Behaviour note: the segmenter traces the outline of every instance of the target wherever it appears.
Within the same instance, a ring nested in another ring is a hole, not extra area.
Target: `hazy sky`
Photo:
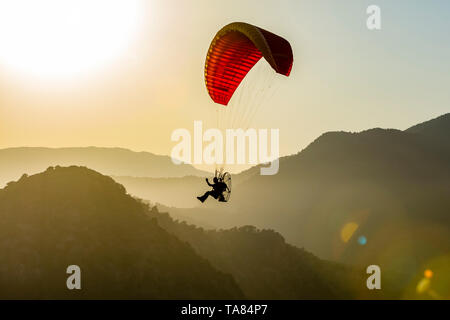
[[[324,132],[337,130],[356,131],[377,127],[402,129],[450,111],[450,43],[447,38],[450,31],[450,1],[441,0],[375,0],[369,1],[303,0],[226,0],[148,0],[143,3],[135,36],[129,39],[124,50],[101,66],[51,78],[17,71],[0,58],[0,147],[33,146],[116,146],[168,155],[174,143],[170,141],[171,132],[177,128],[192,128],[194,120],[211,119],[211,111],[219,107],[210,100],[204,85],[203,74],[204,59],[211,39],[222,26],[234,21],[242,21],[258,25],[290,40],[294,53],[294,65],[290,78],[276,79],[278,89],[268,105],[254,118],[253,126],[264,128],[280,128],[281,154],[296,153]],[[366,27],[366,7],[371,4],[379,5],[382,13],[382,30],[370,32]],[[86,42],[86,52],[97,46],[95,42]],[[0,36],[0,51],[6,44]],[[55,35],[55,43],[63,41]],[[56,24],[50,33],[59,30]],[[113,34],[110,39],[121,38]],[[11,28],[11,36],[17,28]],[[99,14],[98,23],[103,21]]]

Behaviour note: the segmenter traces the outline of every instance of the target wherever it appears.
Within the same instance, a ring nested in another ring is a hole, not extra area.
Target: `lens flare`
[[[425,278],[430,279],[433,277],[433,271],[429,269],[425,270],[424,274]]]
[[[365,245],[367,242],[367,238],[364,236],[360,236],[358,239],[358,244],[363,245]]]
[[[359,227],[357,223],[353,222],[348,222],[350,223],[345,224],[343,228],[341,230],[341,240],[345,243],[347,243],[351,238],[355,232],[358,228]]]
[[[418,284],[416,288],[416,290],[418,294],[422,294],[428,291],[430,287],[430,280],[426,278],[423,278]]]

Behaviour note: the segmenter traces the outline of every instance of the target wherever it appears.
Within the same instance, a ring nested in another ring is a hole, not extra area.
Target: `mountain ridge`
[[[0,149],[0,186],[10,181],[17,179],[24,173],[31,174],[41,172],[50,166],[58,165],[62,166],[79,165],[88,167],[107,175],[145,177],[179,177],[192,175],[195,176],[204,176],[208,173],[197,169],[190,165],[186,164],[175,165],[169,156],[159,155],[148,152],[135,152],[128,149],[122,148],[85,147],[63,148],[29,147]]]

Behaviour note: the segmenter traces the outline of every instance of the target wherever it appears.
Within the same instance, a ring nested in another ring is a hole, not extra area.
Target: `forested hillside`
[[[24,175],[19,181],[10,183],[0,191],[0,289],[0,299],[71,299],[75,298],[92,299],[216,299],[244,297],[241,290],[231,276],[215,269],[207,260],[196,254],[190,246],[164,230],[146,214],[146,206],[126,194],[124,187],[116,183],[110,178],[88,169],[79,167],[50,168],[43,173],[28,177]],[[72,264],[79,265],[82,273],[82,290],[69,291],[66,286],[66,268]]]
[[[173,219],[166,213],[161,213],[154,206],[149,212],[150,216],[157,220],[160,226],[180,239],[189,243],[201,255],[206,258],[219,270],[232,274],[246,296],[251,299],[348,299],[361,298],[370,299],[399,297],[401,293],[401,285],[393,279],[393,275],[386,274],[384,279],[383,291],[371,291],[367,289],[366,284],[367,275],[364,268],[357,268],[322,260],[302,248],[298,248],[287,243],[280,234],[272,230],[259,230],[252,226],[237,227],[226,230],[208,230]]]

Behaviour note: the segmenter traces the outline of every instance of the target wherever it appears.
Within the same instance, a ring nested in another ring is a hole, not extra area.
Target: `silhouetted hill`
[[[13,148],[0,150],[0,187],[8,182],[17,179],[24,173],[33,174],[43,171],[50,166],[69,166],[74,165],[85,166],[102,173],[108,175],[139,177],[162,177],[205,176],[206,173],[186,164],[180,165],[173,164],[171,159],[167,156],[156,155],[148,152],[134,152],[126,149],[118,148],[106,148],[89,147],[85,148]]]
[[[443,136],[448,137],[450,133],[450,113],[448,113],[438,117],[424,122],[413,126],[407,129],[406,132],[419,133],[425,135],[437,137]]]
[[[357,133],[333,132],[324,134],[315,141],[297,156],[288,157],[282,160],[283,167],[278,176],[283,176],[295,174],[304,177],[308,177],[332,179],[361,179],[373,181],[398,180],[416,180],[429,179],[433,181],[446,179],[450,174],[449,161],[443,156],[443,151],[438,147],[425,143],[415,135],[392,129],[373,129]],[[307,170],[303,169],[304,164],[308,166]]]
[[[446,114],[436,118],[414,126],[406,130],[406,132],[418,134],[425,137],[434,142],[440,145],[445,148],[450,149],[450,113]]]
[[[116,183],[110,178],[88,169],[79,167],[52,167],[43,173],[28,177],[24,175],[19,181],[9,183],[7,187],[0,190],[0,289],[0,298],[35,298],[42,299],[91,298],[114,299],[118,298],[137,299],[215,299],[244,297],[232,277],[214,269],[208,261],[196,254],[192,248],[158,226],[147,214],[147,206],[127,195],[123,186]],[[82,271],[82,290],[69,291],[66,287],[66,268],[73,264],[79,265]]]

